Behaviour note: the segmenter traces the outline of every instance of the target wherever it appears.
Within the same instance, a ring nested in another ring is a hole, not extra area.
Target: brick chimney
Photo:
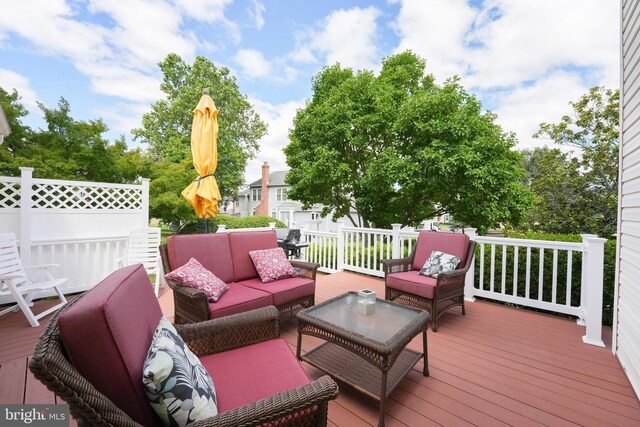
[[[262,168],[261,191],[262,195],[260,204],[256,208],[256,215],[262,215],[269,216],[269,194],[268,190],[269,176],[269,166],[268,162],[264,162]]]

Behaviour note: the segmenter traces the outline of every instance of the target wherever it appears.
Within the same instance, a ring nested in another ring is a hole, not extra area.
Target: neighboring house
[[[4,140],[4,137],[9,135],[11,132],[7,118],[1,105],[0,106],[0,144],[2,144]]]
[[[248,188],[240,192],[236,204],[227,208],[227,213],[231,213],[242,217],[254,215],[265,215],[273,217],[281,221],[291,228],[305,228],[317,231],[336,231],[336,223],[332,221],[331,215],[321,219],[320,213],[323,207],[319,204],[308,210],[303,210],[301,202],[288,199],[287,192],[291,186],[285,183],[286,171],[269,172],[269,165],[266,161],[262,166],[262,178],[251,183]],[[350,220],[344,219],[344,225],[351,225]]]
[[[620,100],[620,138],[618,231],[612,350],[617,356],[637,394],[640,395],[640,269],[640,189],[640,94],[637,89],[640,78],[640,51],[637,44],[640,39],[640,1],[623,0],[621,14],[621,77]]]

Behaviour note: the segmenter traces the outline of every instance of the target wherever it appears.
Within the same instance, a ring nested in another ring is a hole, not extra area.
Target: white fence
[[[92,287],[113,271],[117,259],[125,256],[129,229],[148,227],[148,179],[142,179],[141,184],[133,185],[39,179],[32,178],[32,168],[21,168],[21,177],[0,177],[0,232],[14,232],[19,240],[21,257],[25,265],[52,263],[61,265],[55,274],[69,278],[62,291],[68,293],[82,291]],[[9,302],[1,299],[0,303]]]
[[[472,302],[475,297],[479,297],[576,316],[580,324],[587,325],[583,342],[604,347],[601,336],[604,258],[604,240],[592,235],[583,235],[581,243],[529,240],[495,237],[475,236],[475,229],[466,229],[467,234],[478,243],[477,255],[465,279],[465,299]],[[380,264],[381,259],[407,257],[413,249],[418,233],[411,229],[402,231],[397,223],[391,230],[345,227],[339,223],[337,233],[301,230],[303,238],[309,245],[303,252],[303,257],[308,261],[320,263],[320,271],[329,273],[344,270],[385,277]]]

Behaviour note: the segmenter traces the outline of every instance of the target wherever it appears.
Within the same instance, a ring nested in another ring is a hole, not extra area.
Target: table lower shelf
[[[301,356],[301,359],[325,372],[337,380],[347,384],[375,400],[380,401],[382,374],[381,370],[352,352],[336,344],[327,342]],[[398,357],[387,375],[387,389],[385,398],[389,396],[400,382],[422,357],[424,354],[405,348]]]

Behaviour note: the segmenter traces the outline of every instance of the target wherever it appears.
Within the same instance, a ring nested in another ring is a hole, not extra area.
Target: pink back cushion
[[[155,296],[147,274],[142,265],[138,264],[126,267],[113,273],[92,289],[58,318],[58,325],[66,351],[71,362],[78,371],[102,393],[137,422],[144,425],[157,425],[158,421],[145,395],[142,384],[142,367],[155,330],[162,315],[160,307]]]
[[[229,239],[233,264],[234,278],[236,282],[258,277],[258,273],[249,254],[250,251],[268,249],[277,247],[277,240],[275,230],[267,231],[245,232],[235,232],[229,233]]]
[[[463,234],[444,232],[421,231],[418,238],[414,260],[412,267],[413,270],[420,270],[434,249],[452,255],[458,256],[461,260],[456,269],[461,269],[465,265],[469,242],[469,236]]]
[[[167,247],[170,265],[172,271],[185,264],[193,257],[199,261],[203,267],[211,272],[216,276],[226,283],[232,282],[234,274],[229,243],[229,233],[215,233],[211,234],[174,235],[167,237]]]

